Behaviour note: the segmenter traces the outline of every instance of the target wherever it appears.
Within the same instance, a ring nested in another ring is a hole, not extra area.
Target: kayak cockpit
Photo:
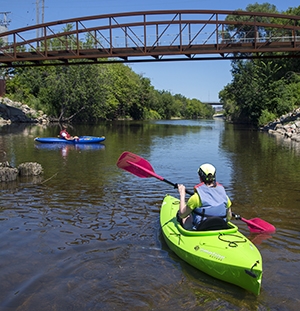
[[[184,229],[180,223],[178,222],[176,217],[172,217],[172,215],[176,215],[179,207],[179,203],[180,201],[174,198],[176,200],[173,200],[169,210],[170,215],[172,218],[168,221],[172,221],[177,229],[182,235],[189,236],[207,236],[223,234],[232,234],[237,232],[238,231],[238,227],[232,223],[231,222],[227,222],[226,230],[222,224],[219,229],[209,230],[188,230]],[[170,198],[171,197],[167,194],[165,200]],[[221,218],[219,219],[223,222]]]
[[[228,229],[212,230],[202,231],[188,230],[184,229],[176,220],[176,226],[178,230],[182,235],[189,236],[207,236],[223,234],[232,234],[237,232],[238,231],[238,227],[232,223],[230,222],[228,222]]]

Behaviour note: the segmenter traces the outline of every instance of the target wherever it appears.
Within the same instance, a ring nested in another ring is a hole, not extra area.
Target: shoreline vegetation
[[[6,88],[4,96],[15,102],[21,102],[38,111],[42,111],[47,115],[51,122],[86,123],[94,124],[100,121],[127,120],[149,120],[170,119],[174,117],[189,119],[199,119],[212,117],[215,111],[212,106],[195,98],[191,99],[179,94],[175,94],[165,90],[156,90],[149,79],[135,73],[129,66],[122,64],[96,64],[89,66],[79,64],[75,66],[59,66],[14,68],[5,75]]]
[[[15,102],[6,97],[2,98],[0,96],[0,124],[4,125],[8,125],[14,123],[31,123],[48,124],[53,122],[43,111],[39,110],[37,111],[31,108],[27,105],[19,102]],[[270,134],[283,136],[285,138],[289,138],[295,141],[300,142],[300,108],[298,108],[293,111],[284,115],[269,123],[264,126],[260,127],[258,130],[269,133]],[[212,116],[215,118],[225,118],[223,113],[216,113]],[[179,120],[183,118],[177,117],[172,117],[171,120]]]
[[[5,124],[20,123],[32,123],[47,124],[53,122],[59,122],[57,121],[52,121],[43,111],[39,110],[38,111],[31,108],[28,105],[13,101],[6,97],[0,97],[0,124],[5,125]],[[284,136],[286,138],[290,138],[293,140],[300,142],[300,108],[296,108],[291,112],[284,115],[265,125],[258,128],[258,130],[272,134],[276,134]],[[216,112],[213,116],[213,118],[223,118],[226,120],[224,113]],[[183,118],[177,117],[171,117],[172,120],[179,120]]]
[[[71,118],[63,119],[65,118],[56,118],[49,116],[41,110],[36,110],[23,103],[9,99],[8,97],[0,97],[0,125],[8,125],[14,123],[37,123],[41,124],[58,123],[62,122],[67,123],[71,121]],[[213,108],[209,108],[205,113],[200,112],[200,115],[194,118],[210,118],[214,116],[213,112],[214,112]],[[183,119],[186,117],[173,116],[168,119]],[[133,118],[123,118],[121,117],[116,120],[133,120]],[[162,119],[160,118],[153,118],[156,119]],[[203,117],[200,116],[203,113]],[[73,122],[76,123],[76,120]]]

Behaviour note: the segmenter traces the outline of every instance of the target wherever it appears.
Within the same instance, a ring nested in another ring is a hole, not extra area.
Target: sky
[[[28,26],[35,25],[37,20],[37,1],[39,1],[39,21],[42,22],[42,11],[44,11],[44,22],[50,22],[65,19],[96,15],[129,12],[155,10],[197,9],[218,10],[228,10],[245,9],[247,5],[257,3],[261,4],[267,2],[276,6],[277,10],[281,12],[286,10],[290,7],[299,7],[299,0],[292,0],[286,1],[278,0],[266,1],[253,0],[253,1],[233,0],[146,0],[44,0],[44,10],[42,10],[42,0],[0,0],[0,21],[4,21],[4,16],[1,12],[11,12],[6,15],[9,22],[8,29],[11,30]],[[205,60],[200,61],[165,62],[137,63],[128,64],[137,74],[141,74],[145,77],[149,78],[155,89],[169,91],[174,95],[179,94],[191,99],[196,98],[203,102],[219,102],[218,93],[232,80],[231,71],[231,64],[229,60]]]

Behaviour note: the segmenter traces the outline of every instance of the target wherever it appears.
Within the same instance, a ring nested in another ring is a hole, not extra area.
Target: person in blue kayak
[[[185,199],[186,193],[185,186],[181,184],[178,185],[178,189],[180,196],[180,206],[177,215],[177,219],[186,230],[211,230],[224,229],[228,228],[227,222],[231,217],[231,202],[224,188],[220,183],[216,182],[216,170],[213,165],[206,163],[200,166],[198,170],[198,174],[200,178],[200,183],[194,187],[194,193],[188,200],[186,204]]]
[[[67,140],[77,140],[80,138],[77,136],[71,136],[67,131],[67,125],[65,124],[62,125],[62,130],[60,132],[60,137]]]

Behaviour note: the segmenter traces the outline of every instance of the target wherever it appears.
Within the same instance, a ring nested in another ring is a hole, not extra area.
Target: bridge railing
[[[110,15],[102,15],[78,18],[52,22],[18,29],[0,33],[0,63],[7,63],[15,61],[39,61],[64,58],[69,59],[81,58],[141,56],[145,55],[155,57],[163,54],[168,55],[186,55],[198,54],[201,47],[203,53],[239,52],[236,44],[246,45],[253,44],[252,51],[262,47],[266,47],[273,42],[292,43],[289,47],[289,51],[295,50],[299,51],[300,33],[300,16],[292,16],[280,14],[271,14],[255,12],[233,11],[187,10],[176,11],[158,11],[123,13]],[[280,24],[265,22],[266,16],[271,20],[277,20]],[[243,21],[239,20],[238,16],[244,16]],[[272,32],[282,34],[272,36]],[[90,50],[89,54],[80,52]],[[61,52],[54,55],[53,51]]]
[[[225,39],[220,42],[225,44],[234,43],[242,43],[265,42],[292,42],[295,40],[300,42],[300,36],[287,36],[277,37],[279,36],[273,37],[271,36],[267,37],[265,36],[261,37],[259,36],[255,38],[235,38]]]
[[[64,42],[58,42],[54,43],[50,42],[47,45],[41,44],[38,48],[39,51],[43,51],[47,48],[48,51],[57,51],[65,49],[71,50],[75,50],[78,48],[83,50],[93,48],[97,49],[104,48],[110,48],[110,44],[106,41],[110,41],[108,36],[105,41],[92,44],[79,40],[79,43],[74,40],[70,39],[67,44]],[[263,37],[249,38],[238,38],[222,39],[219,44],[246,43],[251,43],[256,42],[260,43],[269,42],[292,42],[295,40],[300,42],[300,36],[267,37]],[[161,40],[157,42],[157,46],[167,46],[171,44],[174,40],[178,34],[168,34],[168,40]],[[117,36],[112,38],[113,47],[124,47],[124,43],[126,39],[125,35],[124,37]],[[204,38],[193,41],[195,45],[208,44],[216,44],[217,42],[215,38],[208,40]],[[1,52],[14,53],[14,43],[10,42],[5,46],[0,47]],[[27,45],[23,45],[24,51],[28,51],[37,50],[29,44]],[[189,40],[187,36],[182,36],[182,45],[189,45]],[[146,38],[147,46],[150,46],[153,41],[153,37],[149,36]]]

